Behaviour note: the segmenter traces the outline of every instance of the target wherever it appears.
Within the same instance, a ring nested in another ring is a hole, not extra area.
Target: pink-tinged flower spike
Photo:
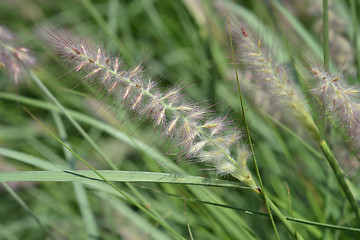
[[[238,143],[242,135],[232,122],[223,117],[216,117],[204,107],[191,103],[185,102],[180,88],[173,88],[164,92],[159,89],[156,82],[146,74],[140,64],[130,69],[125,69],[121,58],[109,56],[107,52],[101,47],[95,47],[88,43],[72,38],[67,34],[53,30],[45,30],[45,40],[58,50],[67,64],[72,67],[75,72],[82,72],[84,76],[81,81],[85,84],[91,84],[96,83],[104,96],[115,103],[119,103],[129,111],[152,119],[154,125],[162,127],[165,135],[169,136],[181,146],[183,150],[182,155],[204,163],[213,167],[218,175],[230,174],[256,190],[257,186],[245,164],[249,154],[246,148]]]
[[[260,39],[254,40],[250,34],[246,32],[244,28],[241,28],[241,32],[235,32],[235,33],[239,40],[240,58],[241,62],[246,64],[256,75],[251,79],[258,84],[264,85],[269,95],[280,104],[288,108],[288,109],[306,128],[311,134],[316,141],[320,141],[320,137],[318,129],[314,122],[312,117],[306,107],[306,103],[304,102],[302,97],[295,87],[293,80],[288,76],[286,68],[277,62],[271,57],[266,55],[262,48]]]
[[[322,150],[336,177],[338,182],[352,207],[358,219],[360,219],[360,213],[358,205],[353,194],[350,189],[349,185],[345,178],[342,170],[337,160],[331,151],[325,140],[321,139],[319,132],[304,102],[295,88],[291,79],[287,75],[286,71],[283,66],[274,62],[272,58],[265,57],[265,55],[262,50],[260,41],[254,41],[248,33],[243,28],[239,35],[242,36],[242,60],[246,62],[253,70],[256,74],[256,78],[252,80],[263,82],[266,86],[269,92],[277,102],[288,107],[289,111],[304,125]],[[320,77],[324,77],[321,71],[317,71]],[[348,101],[344,101],[345,104]]]
[[[9,74],[13,80],[15,85],[19,84],[21,79],[24,75],[25,71],[24,67],[31,67],[35,65],[35,60],[29,53],[27,49],[22,47],[14,46],[14,43],[16,43],[16,38],[9,30],[4,27],[0,25],[0,67],[4,67]]]
[[[359,155],[360,143],[360,90],[348,85],[344,77],[341,73],[334,74],[320,66],[311,66],[310,69],[314,80],[314,84],[311,92],[320,102],[326,109],[326,114],[331,119],[333,123],[336,123],[343,132],[343,135],[347,136],[350,143],[356,155]]]

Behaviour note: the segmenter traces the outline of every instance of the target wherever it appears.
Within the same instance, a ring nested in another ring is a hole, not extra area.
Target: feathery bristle
[[[22,47],[15,46],[17,40],[14,34],[13,34],[7,29],[3,26],[0,25],[0,66],[4,66],[4,67],[13,80],[14,84],[17,85],[20,83],[25,74],[25,67],[29,68],[35,66],[35,58],[33,58],[27,49]]]
[[[246,147],[241,146],[238,142],[242,135],[238,129],[226,118],[217,118],[204,107],[191,103],[187,103],[181,95],[181,88],[172,88],[165,92],[159,90],[154,80],[145,74],[142,67],[138,65],[129,70],[124,67],[119,59],[110,57],[105,50],[77,40],[62,32],[51,30],[44,30],[47,34],[45,40],[54,46],[60,53],[67,64],[73,67],[74,72],[85,74],[81,81],[85,84],[98,84],[105,92],[106,97],[120,103],[131,112],[144,115],[153,120],[153,125],[162,127],[166,135],[171,136],[183,149],[183,156],[191,157],[214,167],[218,174],[230,174],[239,179],[251,179],[245,182],[250,186],[256,188],[255,183],[245,164],[237,162],[237,155],[248,156]],[[241,150],[247,153],[240,154]]]
[[[339,126],[345,136],[347,136],[352,148],[356,154],[359,154],[360,142],[360,101],[359,103],[360,90],[348,85],[344,77],[341,73],[334,74],[318,65],[312,64],[310,70],[314,80],[314,85],[311,91],[312,95],[315,96],[326,109],[326,113],[331,119],[335,123]]]
[[[239,46],[241,50],[240,55],[240,60],[248,66],[255,74],[253,81],[265,86],[267,93],[278,103],[287,107],[290,112],[303,124],[316,141],[319,140],[319,132],[313,120],[299,91],[295,87],[293,80],[288,76],[286,68],[282,65],[276,62],[273,58],[268,56],[261,47],[261,40],[254,40],[252,36],[242,28],[241,33],[235,32],[239,39]]]

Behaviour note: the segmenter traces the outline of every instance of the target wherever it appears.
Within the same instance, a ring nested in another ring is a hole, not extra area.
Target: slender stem
[[[116,186],[115,184],[111,182],[106,178],[98,171],[73,151],[66,145],[52,132],[39,120],[29,111],[25,108],[24,108],[27,113],[32,117],[33,117],[38,124],[42,127],[50,134],[68,150],[77,158],[81,161],[91,170],[97,175],[105,182],[109,185],[138,208],[142,211],[160,224],[170,232],[176,237],[179,239],[186,240],[182,236],[169,226],[164,220],[157,217],[151,212],[137,202],[129,195]]]
[[[328,0],[323,0],[323,42],[324,62],[324,69],[329,69],[329,34],[328,15]],[[326,126],[326,122],[325,118],[323,118],[322,121],[322,125],[320,128],[320,136],[323,138],[321,139],[325,139]],[[325,109],[323,106],[322,111],[324,116],[326,115]]]
[[[284,224],[286,228],[292,232],[294,238],[298,240],[303,240],[303,239],[299,233],[297,233],[295,229],[293,228],[289,222],[290,219],[289,219],[282,214],[281,212],[271,200],[265,195],[262,196],[265,198],[268,203],[270,207],[279,220]],[[292,219],[291,219],[292,221],[294,220]]]
[[[256,192],[263,195],[263,198],[266,205],[273,228],[275,232],[275,234],[278,240],[280,240],[280,239],[275,222],[272,215],[271,210],[269,206],[265,192],[265,190],[262,182],[260,173],[259,169],[257,165],[256,158],[254,152],[253,146],[249,129],[246,117],[244,106],[239,79],[237,70],[237,66],[235,60],[235,56],[233,44],[232,40],[230,24],[229,20],[228,18],[229,33],[230,43],[235,71],[240,102],[241,106],[242,113],[246,130],[251,151],[254,164],[258,178],[260,184],[261,190]]]
[[[359,52],[358,41],[358,30],[357,11],[357,6],[355,0],[351,0],[350,2],[351,14],[353,25],[353,45],[355,49],[355,62],[357,69],[357,80],[360,81],[360,61],[359,56],[360,56]]]
[[[92,146],[109,165],[112,169],[117,170],[119,170],[117,168],[107,156],[88,135],[84,130],[73,118],[61,104],[55,97],[46,87],[41,81],[32,71],[28,70],[28,71],[30,75],[34,81],[40,88],[55,104],[55,105],[59,107],[64,114],[73,125],[79,132]]]
[[[89,204],[89,200],[87,195],[87,191],[84,186],[81,182],[74,181],[72,183],[74,191],[78,206],[80,210],[85,228],[89,238],[98,238],[100,237],[97,224],[96,219],[93,213],[93,207]],[[55,122],[60,138],[63,139],[64,143],[71,148],[71,146],[67,139],[68,137],[65,127],[59,113],[53,110],[51,112]],[[75,160],[72,154],[64,147],[63,148],[64,158],[68,161],[69,165],[72,170],[76,170]]]
[[[6,182],[2,182],[1,184],[5,189],[13,198],[27,213],[31,216],[40,227],[50,238],[55,240],[56,239],[54,236],[47,228],[42,222],[33,212],[22,199]]]
[[[351,191],[347,181],[346,182],[345,176],[337,160],[330,150],[326,142],[327,141],[322,140],[319,144],[331,167],[345,195],[350,203],[358,221],[360,222],[360,213],[358,204],[357,204],[353,194]],[[323,0],[323,38],[324,60],[324,69],[329,69],[329,36],[328,13],[328,0]],[[322,139],[324,139],[326,124],[324,117],[323,124]],[[325,107],[324,109],[324,116],[325,114]],[[356,41],[356,36],[355,39]]]
[[[329,163],[333,171],[334,172],[338,182],[342,189],[352,208],[354,212],[359,223],[360,223],[360,212],[359,207],[354,197],[354,194],[352,193],[348,183],[342,170],[337,160],[331,151],[326,142],[324,140],[319,143],[321,148]]]
[[[29,73],[35,82],[43,91],[55,104],[63,113],[74,126],[82,135],[94,148],[100,155],[109,165],[113,170],[119,170],[112,162],[110,159],[98,146],[83,129],[71,115],[52,94],[40,80],[32,71],[28,70]],[[131,187],[131,184],[127,183],[126,184],[127,186],[134,191],[135,189]],[[156,214],[158,219],[160,219],[160,215]],[[65,148],[69,148],[65,145],[64,146]]]
[[[328,0],[323,0],[323,42],[324,60],[324,67],[325,69],[329,69],[329,34],[328,15]]]
[[[291,216],[284,216],[286,220],[290,222],[291,223],[298,223],[317,227],[321,228],[326,229],[338,230],[351,232],[356,233],[360,233],[360,229],[359,228],[355,228],[324,223],[316,222],[308,220],[296,218]],[[221,204],[216,203],[207,201],[203,201],[195,198],[190,198],[174,194],[166,193],[164,193],[167,195],[175,197],[182,199],[186,201],[190,201],[205,204],[211,205],[243,212],[245,214],[263,216],[269,217],[269,214],[264,212],[251,210],[243,208],[240,208],[232,206]],[[274,204],[274,208],[277,209],[275,205]],[[277,219],[277,216],[275,215],[275,219]],[[160,193],[165,194],[162,192]],[[152,190],[154,189],[149,189]]]

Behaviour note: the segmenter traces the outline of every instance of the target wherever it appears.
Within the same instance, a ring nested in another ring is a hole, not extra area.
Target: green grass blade
[[[27,154],[13,150],[0,147],[0,155],[6,157],[14,159],[30,165],[36,167],[46,170],[68,170],[68,168],[64,166],[57,164],[51,163],[43,159]],[[1,174],[5,172],[0,173]]]
[[[72,117],[55,97],[46,87],[41,81],[33,72],[29,70],[29,74],[33,80],[46,95],[55,103],[68,119],[79,132],[92,146],[100,155],[112,169],[117,169],[116,167],[109,158],[99,147],[89,136],[83,129]]]
[[[244,186],[241,183],[224,180],[193,176],[188,176],[175,174],[148,172],[132,171],[102,170],[97,171],[109,181],[120,182],[145,182],[162,183],[183,184],[209,186],[226,187],[248,190],[252,189]],[[94,181],[102,181],[102,178],[92,171],[88,170],[65,170],[63,171],[27,171],[5,172],[0,172],[0,182],[21,181]]]
[[[152,218],[164,227],[177,238],[180,239],[185,239],[178,233],[170,226],[164,220],[157,217],[152,213],[144,207],[141,205],[134,199],[129,195],[116,186],[106,178],[93,167],[73,151],[67,146],[52,132],[40,121],[31,113],[26,109],[25,109],[30,116],[34,118],[39,125],[40,125],[51,135],[60,143],[66,148],[78,159],[82,162],[89,168],[104,181],[110,186],[123,196],[138,208],[150,217]]]
[[[76,198],[82,217],[86,230],[89,239],[97,239],[100,237],[97,224],[94,216],[93,211],[88,199],[87,195],[86,190],[82,184],[78,182],[73,182],[73,185]],[[52,114],[56,124],[60,137],[64,142],[67,146],[71,146],[67,140],[68,138],[64,125],[59,114],[54,111],[53,110]],[[64,147],[63,148],[64,155],[68,162],[71,169],[75,169],[75,162],[73,157],[69,151]]]
[[[42,222],[33,212],[21,198],[16,192],[11,189],[11,188],[7,183],[3,182],[2,183],[3,186],[6,190],[15,200],[35,221],[40,227],[51,239],[55,239],[55,238],[46,228]]]

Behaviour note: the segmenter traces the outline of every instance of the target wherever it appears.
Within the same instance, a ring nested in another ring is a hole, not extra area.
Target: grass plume
[[[155,126],[163,129],[165,135],[169,136],[184,150],[182,155],[188,158],[193,158],[208,165],[213,167],[217,174],[222,175],[229,174],[250,186],[256,188],[255,182],[246,166],[246,161],[249,154],[245,146],[238,143],[242,135],[240,130],[234,126],[234,123],[225,117],[217,117],[206,108],[195,103],[186,102],[181,94],[181,88],[173,88],[167,91],[161,91],[154,80],[145,73],[141,65],[137,65],[132,68],[126,68],[121,58],[117,57],[111,57],[103,48],[71,37],[64,31],[44,30],[44,39],[54,47],[61,55],[66,64],[71,67],[74,72],[85,75],[81,81],[85,84],[97,84],[103,97],[119,104],[131,112],[150,118]]]
[[[296,117],[309,132],[322,151],[333,171],[341,188],[346,196],[356,215],[358,222],[360,222],[360,211],[357,203],[348,183],[344,177],[344,173],[338,161],[330,149],[327,143],[320,135],[320,133],[311,115],[307,109],[305,103],[300,96],[294,86],[294,82],[290,78],[282,65],[276,63],[271,57],[267,57],[261,47],[261,40],[256,41],[248,34],[244,28],[241,28],[241,32],[237,33],[240,39],[241,59],[244,62],[251,68],[256,75],[253,81],[258,81],[266,85],[267,92],[280,104],[287,107],[292,114]],[[325,76],[321,76],[320,72],[316,73],[321,77],[327,79]],[[329,79],[338,79],[329,77]],[[350,103],[345,101],[345,104]]]
[[[306,128],[311,134],[316,141],[319,141],[319,132],[317,127],[314,122],[312,117],[306,107],[306,104],[299,92],[296,88],[294,83],[287,72],[287,69],[282,65],[277,63],[273,57],[267,55],[265,51],[262,48],[261,39],[256,40],[243,28],[235,33],[239,40],[238,42],[240,53],[240,61],[250,68],[255,74],[252,80],[260,85],[264,85],[267,92],[277,103],[287,108]]]
[[[318,99],[325,108],[326,115],[341,129],[344,136],[347,136],[352,149],[358,158],[360,146],[360,105],[359,98],[360,90],[354,86],[349,85],[344,77],[341,73],[332,73],[319,65],[311,64],[310,70],[313,78],[313,87],[311,91],[312,95]]]
[[[28,49],[23,47],[17,46],[17,39],[15,35],[9,30],[5,27],[0,25],[0,67],[4,67],[12,79],[14,83],[14,85],[18,85],[21,81],[21,79],[26,75],[24,67],[31,67],[35,65],[35,58],[30,54]]]

